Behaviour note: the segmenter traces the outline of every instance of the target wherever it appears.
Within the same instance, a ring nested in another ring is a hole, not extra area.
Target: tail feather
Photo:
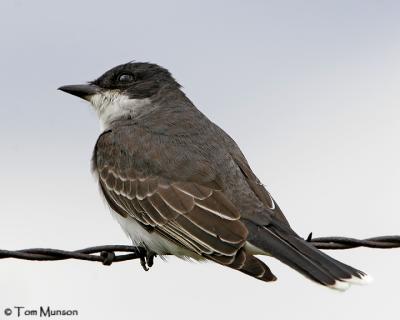
[[[210,259],[218,263],[239,271],[263,281],[269,282],[277,279],[273,274],[267,265],[266,265],[260,260],[253,256],[249,254],[242,248],[238,251],[236,255],[232,257],[213,255],[207,257]]]
[[[248,227],[250,236],[248,240],[251,244],[276,258],[301,273],[308,278],[318,283],[335,289],[344,290],[350,286],[349,283],[364,283],[368,282],[368,276],[363,272],[336,260],[319,250],[300,237],[287,227],[282,227],[278,225],[259,226],[247,221],[246,226]]]

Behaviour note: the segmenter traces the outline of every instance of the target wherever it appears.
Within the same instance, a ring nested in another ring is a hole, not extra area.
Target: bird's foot
[[[138,251],[139,257],[141,264],[142,268],[146,271],[147,271],[153,266],[154,262],[154,258],[155,256],[156,258],[157,254],[143,247],[138,247]]]

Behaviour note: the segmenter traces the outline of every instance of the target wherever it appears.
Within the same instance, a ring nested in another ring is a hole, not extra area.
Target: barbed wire
[[[100,262],[104,265],[110,265],[115,262],[127,261],[128,260],[140,259],[143,268],[147,271],[147,266],[151,266],[153,262],[152,257],[146,256],[146,250],[141,247],[126,245],[105,245],[101,246],[95,246],[73,251],[47,248],[37,248],[18,250],[14,251],[10,250],[0,250],[0,259],[12,258],[25,260],[38,261],[54,261],[71,259]],[[326,237],[312,238],[312,233],[310,233],[306,240],[318,249],[348,249],[360,247],[365,247],[379,249],[400,248],[400,236],[384,236],[369,238],[361,240],[352,238],[342,237]]]

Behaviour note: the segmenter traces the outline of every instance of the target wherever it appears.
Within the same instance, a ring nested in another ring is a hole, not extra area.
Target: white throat
[[[116,90],[111,90],[109,91],[101,92],[91,96],[90,101],[97,113],[99,118],[102,130],[108,129],[112,121],[121,118],[128,116],[134,117],[139,111],[145,107],[150,107],[152,101],[148,98],[138,99],[132,99],[127,96]]]

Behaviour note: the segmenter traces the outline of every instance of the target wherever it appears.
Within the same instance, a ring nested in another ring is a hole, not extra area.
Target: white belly
[[[148,249],[160,255],[167,255],[171,254],[180,257],[190,257],[199,260],[201,257],[197,255],[197,254],[166,239],[156,233],[155,232],[151,233],[146,230],[133,218],[129,217],[125,218],[120,215],[111,209],[112,216],[116,219],[121,226],[124,231],[127,235],[132,241],[133,245],[138,246],[144,246]]]

